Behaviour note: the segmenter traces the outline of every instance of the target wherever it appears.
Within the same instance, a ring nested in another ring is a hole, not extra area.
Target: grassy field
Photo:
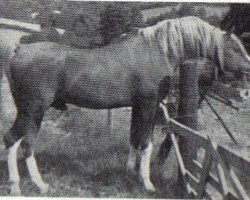
[[[74,107],[70,107],[69,111],[61,116],[59,120],[55,119],[60,113],[52,109],[48,113],[42,125],[41,131],[38,136],[37,153],[37,157],[41,171],[45,180],[50,183],[51,189],[47,196],[76,197],[103,197],[136,198],[171,198],[175,197],[173,193],[175,186],[173,180],[169,180],[172,176],[176,176],[176,162],[169,162],[174,169],[165,173],[165,178],[158,174],[157,166],[153,167],[152,178],[158,190],[156,194],[149,194],[143,188],[137,177],[126,176],[125,167],[128,151],[129,128],[128,128],[130,116],[126,111],[117,110],[114,114],[114,128],[112,134],[108,132],[108,128],[101,118],[107,116],[107,111],[91,111]],[[20,162],[20,166],[22,179],[21,184],[23,194],[29,196],[35,196],[39,195],[37,190],[31,182],[24,166],[24,162]],[[2,170],[2,184],[3,188],[0,188],[0,195],[7,195],[8,191],[7,186],[7,170],[6,166]],[[158,131],[154,154],[157,154],[157,146],[164,138]],[[174,160],[173,155],[169,160]]]
[[[173,153],[164,166],[165,170],[163,176],[160,173],[160,168],[152,162],[152,179],[158,191],[154,194],[149,194],[143,189],[142,184],[138,181],[138,177],[126,176],[125,169],[128,152],[130,113],[129,111],[119,109],[114,111],[114,127],[112,133],[109,132],[109,127],[107,124],[107,110],[100,111],[83,109],[73,106],[69,106],[69,110],[64,113],[51,109],[47,112],[38,135],[37,151],[37,157],[40,169],[44,178],[51,186],[48,196],[64,197],[91,197],[148,198],[175,198],[175,180],[177,176],[177,164]],[[5,80],[4,89],[4,106],[7,120],[2,124],[1,131],[1,135],[9,129],[13,122],[15,115],[15,109],[9,91],[8,85]],[[39,196],[38,190],[31,182],[26,169],[25,164],[22,160],[20,163],[21,179],[21,187],[22,191],[25,196]],[[2,157],[0,175],[1,175],[0,196],[8,195],[8,176],[6,164],[5,151],[1,140],[1,153]],[[164,137],[157,128],[155,131],[155,145],[154,158],[159,148],[159,144],[163,141]]]
[[[47,196],[58,197],[101,197],[124,198],[181,198],[176,191],[179,187],[176,183],[177,175],[177,164],[175,154],[172,150],[162,169],[154,162],[160,145],[164,138],[163,134],[157,126],[154,132],[154,148],[151,174],[153,182],[158,190],[155,194],[149,194],[143,189],[142,184],[138,181],[138,177],[126,175],[125,168],[129,144],[129,133],[130,111],[120,109],[114,110],[114,115],[113,119],[114,127],[110,134],[107,117],[108,115],[108,110],[89,110],[73,106],[69,106],[69,110],[63,113],[52,108],[47,112],[38,135],[38,141],[36,150],[39,167],[43,177],[51,186],[50,190]],[[200,116],[204,121],[204,134],[209,134],[213,139],[219,143],[230,147],[240,154],[250,158],[249,149],[250,145],[249,134],[250,126],[248,112],[249,114],[249,101],[239,105],[243,111],[237,112],[225,107],[216,106],[219,111],[233,132],[239,144],[238,146],[234,145],[212,114],[207,106],[203,107],[204,114]],[[1,134],[7,131],[12,124],[15,116],[15,109],[10,95],[8,85],[5,79],[3,90],[4,92],[4,104],[6,119],[1,128]],[[21,160],[19,165],[21,177],[21,188],[24,196],[40,196],[38,190],[30,180],[24,162]],[[5,151],[2,142],[0,142],[1,152],[2,157],[0,174],[1,178],[0,191],[0,196],[4,196],[8,194],[8,176],[6,162]]]

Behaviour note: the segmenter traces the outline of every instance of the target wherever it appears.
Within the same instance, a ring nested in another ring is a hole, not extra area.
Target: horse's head
[[[239,71],[243,72],[250,73],[250,58],[248,54],[240,40],[234,35],[236,34],[226,33],[223,35],[224,51],[224,62],[225,70],[228,71],[234,72]]]

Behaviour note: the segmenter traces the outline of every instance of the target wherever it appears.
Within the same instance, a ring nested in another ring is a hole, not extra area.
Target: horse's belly
[[[85,88],[76,87],[67,92],[66,97],[66,102],[72,104],[82,107],[93,109],[106,109],[111,108],[126,107],[131,106],[132,102],[131,96],[129,91],[127,89],[121,88],[119,89],[121,90],[102,90],[100,86],[98,89],[94,89],[95,87],[93,86],[91,87],[83,87]]]

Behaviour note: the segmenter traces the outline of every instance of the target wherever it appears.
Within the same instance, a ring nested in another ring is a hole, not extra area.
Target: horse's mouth
[[[248,100],[250,100],[250,89],[243,89],[240,91],[240,95],[243,101]]]

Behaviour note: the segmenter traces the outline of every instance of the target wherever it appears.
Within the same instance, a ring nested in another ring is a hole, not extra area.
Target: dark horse
[[[237,35],[242,40],[245,47],[249,54],[250,52],[250,39],[249,35],[245,34],[250,32],[250,4],[246,3],[247,4],[239,3],[232,3],[234,4],[230,4],[230,9],[229,11],[222,22],[221,23],[221,29],[226,31],[230,31]]]
[[[51,105],[67,103],[93,109],[102,109],[132,106],[132,115],[130,143],[131,143],[127,166],[127,170],[134,170],[136,163],[136,155],[140,151],[140,175],[147,190],[154,191],[154,187],[150,180],[150,160],[152,149],[152,136],[156,111],[159,103],[168,93],[172,77],[178,76],[178,69],[181,63],[186,59],[202,57],[214,61],[218,66],[218,71],[250,71],[250,59],[242,45],[235,35],[230,35],[195,17],[185,17],[185,18],[163,21],[154,26],[139,30],[138,33],[129,35],[126,39],[112,43],[105,47],[91,50],[85,49],[75,49],[61,44],[46,42],[22,45],[10,62],[8,76],[12,93],[17,109],[17,116],[14,124],[8,133],[4,134],[4,141],[8,151],[8,163],[11,188],[11,194],[19,195],[20,193],[16,155],[19,145],[23,148],[29,173],[33,182],[37,185],[42,193],[47,192],[49,186],[42,179],[37,167],[34,155],[34,147],[35,139],[45,112]]]

